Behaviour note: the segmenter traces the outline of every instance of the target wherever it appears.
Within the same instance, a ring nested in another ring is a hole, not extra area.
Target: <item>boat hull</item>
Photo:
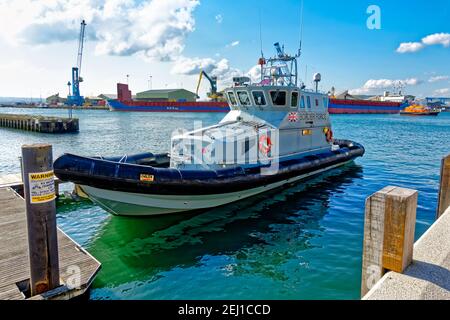
[[[225,113],[231,110],[226,102],[178,102],[167,102],[165,101],[159,102],[126,101],[110,100],[107,103],[111,111],[128,112],[221,112]]]
[[[282,161],[274,168],[264,166],[249,168],[236,167],[213,170],[188,170],[169,168],[167,155],[142,154],[123,158],[90,158],[67,154],[62,156],[55,161],[54,168],[55,175],[63,181],[70,181],[81,186],[82,190],[94,201],[111,213],[117,215],[137,216],[156,215],[216,207],[250,197],[254,195],[280,187],[337,167],[347,163],[364,154],[364,148],[359,144],[345,140],[335,140],[340,148],[313,155],[306,155],[297,159]]]
[[[208,195],[190,196],[144,194],[114,191],[87,186],[81,186],[82,190],[88,195],[91,200],[112,214],[120,216],[151,216],[190,211],[217,207],[248,198],[252,196],[290,184],[294,183],[317,174],[345,165],[350,161],[341,163],[322,169],[264,186],[243,191]]]
[[[364,100],[356,100],[334,99],[330,99],[329,104],[328,110],[330,114],[397,114],[404,108],[403,104],[391,102],[370,101]]]
[[[435,116],[439,115],[440,112],[436,111],[437,112],[400,112],[401,115],[410,116]]]

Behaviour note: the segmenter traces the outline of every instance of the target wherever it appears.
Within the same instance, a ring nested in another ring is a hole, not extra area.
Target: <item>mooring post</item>
[[[439,196],[438,200],[437,219],[450,207],[450,154],[442,159],[441,166],[440,179]]]
[[[53,170],[52,146],[47,144],[22,145],[22,154],[24,185],[24,193],[26,204],[29,252],[30,272],[30,287],[32,296],[42,293],[55,288],[59,286],[59,268],[56,219],[55,188]]]
[[[361,293],[362,297],[376,284],[387,271],[393,271],[402,273],[412,261],[418,192],[414,190],[389,186],[377,192],[366,199],[364,233]]]

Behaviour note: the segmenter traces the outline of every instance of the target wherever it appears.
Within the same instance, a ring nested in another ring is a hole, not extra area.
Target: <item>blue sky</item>
[[[1,5],[0,24],[0,62],[0,96],[44,96],[57,92],[66,93],[71,68],[76,59],[76,35],[81,17],[87,19],[90,36],[86,45],[83,72],[84,79],[82,93],[89,95],[115,91],[115,83],[126,79],[125,75],[130,73],[130,85],[133,92],[148,89],[151,74],[153,88],[176,87],[183,86],[190,90],[195,90],[198,71],[202,68],[220,77],[219,86],[228,84],[231,76],[246,73],[255,66],[260,53],[259,34],[259,13],[262,17],[263,47],[266,56],[274,53],[272,44],[277,41],[284,43],[287,51],[294,52],[298,49],[300,26],[300,0],[268,1],[244,0],[240,1],[204,0],[199,3],[186,0],[177,0],[129,1],[116,1],[120,7],[109,8],[105,5],[98,6],[102,1],[79,0],[57,1],[61,6],[49,6],[45,0],[37,7],[17,8],[14,0]],[[301,58],[301,79],[305,74],[305,66],[308,65],[308,86],[314,72],[322,72],[322,89],[328,90],[334,85],[338,91],[350,89],[358,93],[376,94],[390,89],[392,80],[404,80],[408,85],[405,92],[421,96],[436,95],[450,96],[450,23],[450,3],[446,0],[425,1],[337,0],[322,1],[304,0],[303,54]],[[369,30],[365,23],[369,16],[366,12],[369,5],[377,5],[381,10],[381,30]],[[396,51],[402,43],[414,43],[420,48],[402,53]],[[188,8],[184,13],[176,16],[160,12]],[[134,19],[137,11],[141,13],[141,20]],[[205,83],[200,90],[204,94],[208,88]],[[25,16],[29,25],[13,21],[24,21]],[[157,47],[164,42],[164,48]]]

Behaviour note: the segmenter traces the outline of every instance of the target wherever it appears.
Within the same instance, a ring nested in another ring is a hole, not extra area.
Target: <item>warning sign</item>
[[[54,174],[52,170],[47,172],[35,173],[29,173],[30,202],[33,204],[36,204],[49,202],[55,199],[55,193]]]
[[[154,180],[154,175],[144,174],[140,174],[140,181],[147,182],[153,182]]]

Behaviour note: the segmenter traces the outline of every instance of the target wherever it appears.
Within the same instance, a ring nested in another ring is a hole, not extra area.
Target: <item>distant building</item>
[[[142,92],[136,94],[136,100],[141,101],[180,101],[195,102],[197,98],[196,94],[190,91],[183,89],[164,89],[160,90],[150,90]]]
[[[426,97],[426,100],[428,104],[434,104],[439,105],[437,104],[443,105],[450,106],[450,97]]]
[[[59,93],[55,94],[46,98],[46,103],[50,105],[65,104],[67,101],[67,99],[59,96]]]
[[[97,96],[99,98],[103,100],[113,100],[117,99],[117,94],[101,94]]]
[[[99,97],[93,96],[88,96],[90,97],[85,97],[85,101],[84,105],[89,106],[97,106],[104,105],[104,99],[103,99]]]

